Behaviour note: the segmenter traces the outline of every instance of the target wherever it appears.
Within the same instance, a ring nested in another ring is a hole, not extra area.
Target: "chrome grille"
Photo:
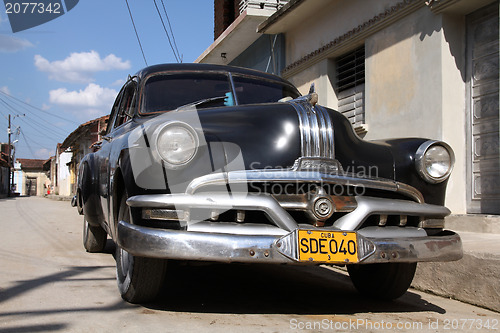
[[[335,158],[334,139],[334,131],[331,118],[326,109],[318,105],[313,106],[306,101],[299,100],[295,100],[290,102],[294,107],[298,115],[301,135],[301,145],[302,157],[315,157],[333,160]]]

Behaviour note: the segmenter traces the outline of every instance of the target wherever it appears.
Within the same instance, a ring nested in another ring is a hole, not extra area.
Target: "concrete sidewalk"
[[[462,239],[464,254],[464,258],[456,262],[436,263],[419,263],[412,286],[417,289],[458,300],[500,312],[500,233],[496,233],[500,221],[499,217],[483,217],[481,221],[470,221],[478,218],[463,216],[459,218],[466,223],[457,223],[457,217],[452,216],[445,228],[458,232]],[[469,232],[475,228],[484,232]]]

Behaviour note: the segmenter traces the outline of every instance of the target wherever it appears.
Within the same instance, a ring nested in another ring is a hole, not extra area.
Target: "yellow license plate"
[[[355,232],[331,231],[305,230],[298,230],[298,235],[297,239],[298,243],[299,261],[310,261],[326,263],[355,263],[359,261],[358,256],[357,236]]]

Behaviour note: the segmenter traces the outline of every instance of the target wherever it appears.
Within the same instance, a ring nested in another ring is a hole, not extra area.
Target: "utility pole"
[[[8,172],[9,176],[8,181],[8,197],[12,196],[11,195],[11,116],[9,113],[8,118],[8,166],[9,170]]]

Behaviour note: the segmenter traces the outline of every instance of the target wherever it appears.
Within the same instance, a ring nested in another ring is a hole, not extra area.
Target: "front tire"
[[[381,263],[382,264],[347,265],[348,272],[354,285],[359,292],[364,295],[376,299],[391,300],[403,296],[410,286],[414,276],[417,264],[415,263]]]
[[[117,245],[116,250],[117,284],[122,298],[128,302],[133,303],[145,303],[153,300],[158,296],[164,281],[166,270],[166,261],[153,258],[138,257],[131,254]],[[126,204],[126,196],[123,196],[119,209],[118,220],[124,221],[130,223],[130,209]]]
[[[93,226],[89,224],[87,220],[84,215],[83,236],[83,241],[84,247],[86,251],[91,253],[102,252],[106,245],[107,238],[107,234],[105,230],[99,226]]]

